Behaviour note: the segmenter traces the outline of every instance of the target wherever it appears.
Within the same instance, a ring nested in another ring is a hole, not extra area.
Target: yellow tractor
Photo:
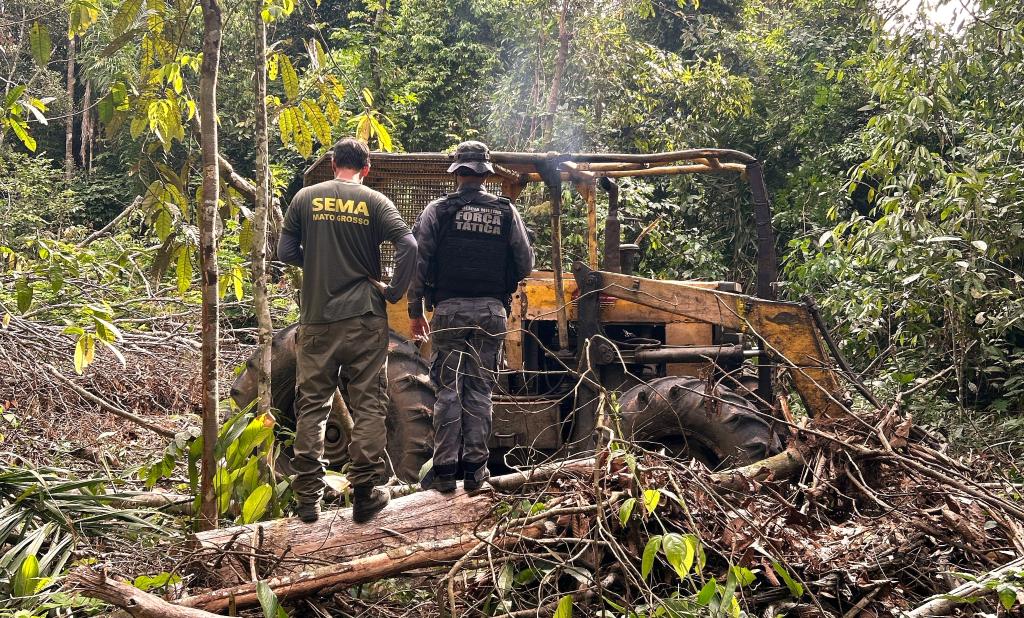
[[[490,191],[516,199],[532,183],[541,183],[550,202],[551,270],[535,271],[513,295],[507,335],[494,402],[492,469],[593,450],[598,440],[620,437],[664,449],[672,455],[694,457],[712,467],[748,463],[782,449],[789,406],[775,392],[784,372],[810,415],[839,415],[849,403],[832,367],[814,312],[806,305],[775,300],[776,260],[771,215],[760,162],[743,152],[720,149],[696,149],[655,154],[589,154],[492,152],[495,173],[488,181]],[[617,178],[680,174],[734,175],[750,184],[759,253],[755,295],[744,295],[737,283],[717,281],[659,281],[633,274],[639,246],[621,243]],[[403,480],[412,481],[431,454],[433,392],[423,351],[410,344],[405,303],[389,307],[392,336],[389,369],[391,404],[388,419],[388,450],[393,471]],[[441,153],[374,154],[366,184],[390,197],[411,225],[425,204],[454,190],[448,155]],[[563,272],[561,229],[563,183],[573,183],[587,209],[587,260],[574,263],[570,277]],[[294,326],[275,335],[273,360],[274,404],[288,425],[294,393]],[[338,398],[328,429],[327,456],[335,467],[347,460],[343,396]],[[232,394],[242,406],[255,397],[254,372],[244,371],[233,385]],[[305,171],[306,186],[332,178],[329,154]],[[601,252],[596,202],[599,191],[607,194],[608,209]],[[391,265],[390,246],[384,246],[381,273],[386,277]]]

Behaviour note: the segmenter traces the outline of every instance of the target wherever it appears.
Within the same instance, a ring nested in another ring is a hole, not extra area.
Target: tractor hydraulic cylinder
[[[703,346],[669,347],[636,350],[633,355],[636,362],[647,364],[695,362],[704,362],[708,360],[720,360],[734,362],[738,362],[745,358],[757,356],[761,351],[757,349],[745,349],[739,345],[718,345],[716,346]]]

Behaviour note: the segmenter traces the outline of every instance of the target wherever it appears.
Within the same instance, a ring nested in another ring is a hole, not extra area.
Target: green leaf
[[[1014,588],[1007,586],[1008,587],[1003,587],[998,590],[998,596],[1001,604],[1007,611],[1011,610],[1017,599],[1017,592]]]
[[[69,39],[75,36],[83,34],[87,31],[90,26],[98,20],[100,12],[98,6],[91,0],[73,0],[69,7],[69,29],[68,33]]]
[[[804,590],[802,584],[794,580],[786,568],[780,562],[773,562],[772,565],[773,569],[783,580],[790,592],[795,598],[799,598],[803,596]]]
[[[718,587],[715,579],[713,576],[702,588],[699,592],[696,600],[699,605],[703,606],[707,606],[711,601],[713,599]]]
[[[244,254],[248,254],[252,250],[254,237],[251,220],[247,218],[242,221],[242,223],[239,231],[238,240],[239,250]]]
[[[393,144],[389,133],[382,123],[378,121],[375,115],[370,115],[369,117],[372,130],[377,137],[380,146],[383,151],[388,152],[393,151]]]
[[[299,96],[299,82],[297,73],[288,57],[284,54],[280,54],[279,63],[283,86],[286,97],[289,101],[293,101]]]
[[[257,597],[264,613],[265,618],[278,618],[280,607],[279,601],[276,595],[270,587],[265,581],[259,581],[256,586],[257,592]]]
[[[33,287],[26,278],[20,278],[15,285],[16,299],[17,309],[23,314],[28,311],[32,304],[34,291]]]
[[[135,21],[142,6],[142,0],[124,0],[113,17],[111,23],[111,30],[115,33],[122,33],[128,31]]]
[[[232,271],[232,277],[233,289],[235,296],[238,301],[242,301],[244,297],[243,280],[244,282],[244,273],[241,267],[236,265]]]
[[[752,571],[746,567],[736,566],[730,566],[731,569],[740,587],[744,587],[748,586],[755,581],[756,577]]]
[[[142,575],[135,578],[133,582],[133,586],[139,589],[147,592],[158,588],[164,588],[178,584],[182,581],[180,576],[165,572],[154,575]]]
[[[642,557],[642,563],[641,570],[642,578],[646,580],[652,569],[654,561],[662,543],[662,537],[659,535],[651,537],[645,547]]]
[[[573,614],[573,599],[571,595],[566,595],[561,598],[554,613],[553,618],[572,618]]]
[[[676,533],[670,533],[665,535],[662,543],[663,551],[669,564],[673,566],[680,578],[685,578],[691,569],[695,555],[695,550],[691,543],[681,535]]]
[[[27,132],[27,124],[15,118],[8,118],[8,124],[14,133],[28,150],[32,152],[35,152],[37,145],[36,140]]]
[[[323,112],[317,103],[309,99],[305,99],[301,104],[307,122],[312,129],[313,133],[321,144],[328,146],[332,145],[332,137],[331,126]]]
[[[619,518],[622,525],[625,526],[631,516],[633,510],[636,503],[636,499],[631,497],[624,501],[619,510]]]
[[[273,494],[273,488],[268,484],[264,483],[256,488],[246,499],[243,505],[241,517],[243,525],[258,521],[265,514],[271,498]]]
[[[176,270],[178,292],[183,295],[189,288],[191,284],[192,274],[192,264],[187,246],[182,246],[178,252]]]
[[[294,123],[294,141],[295,147],[299,154],[305,158],[309,158],[312,153],[312,135],[309,127],[303,115],[294,110],[292,116]]]
[[[23,559],[13,580],[11,585],[11,589],[15,597],[26,597],[34,594],[36,590],[36,586],[39,575],[39,563],[35,554],[30,554]]]
[[[661,492],[657,489],[645,489],[643,496],[645,509],[649,513],[653,513],[656,509],[660,502]]]
[[[988,246],[986,242],[982,240],[976,240],[971,242],[972,246],[974,246],[979,252],[983,253],[987,252]]]
[[[33,25],[30,31],[29,39],[32,56],[36,63],[41,67],[45,67],[50,59],[52,51],[52,44],[50,36],[46,29],[37,20]]]

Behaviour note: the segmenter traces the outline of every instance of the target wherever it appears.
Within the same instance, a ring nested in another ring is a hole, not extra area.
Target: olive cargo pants
[[[492,421],[492,392],[495,381],[499,354],[507,329],[505,309],[500,301],[492,298],[453,298],[439,303],[432,316],[431,324],[433,355],[430,375],[439,389],[433,417],[435,431],[433,461],[434,468],[466,462],[480,465],[475,477],[482,481],[487,475],[488,443]]]
[[[304,324],[299,327],[296,340],[297,365],[296,428],[293,465],[296,473],[293,488],[298,504],[318,502],[323,494],[326,461],[323,457],[326,422],[330,414],[332,399],[339,384],[339,373],[347,387],[348,403],[354,422],[349,448],[350,464],[348,479],[353,485],[382,485],[387,479],[385,456],[386,439],[388,324],[385,317],[368,314],[325,324]]]

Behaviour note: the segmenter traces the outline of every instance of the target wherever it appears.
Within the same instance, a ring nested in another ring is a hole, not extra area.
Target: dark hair
[[[473,177],[478,178],[486,178],[490,176],[490,172],[482,172],[478,173],[467,167],[460,167],[455,170],[454,174],[457,176]]]
[[[337,143],[333,150],[333,162],[336,167],[356,170],[360,170],[366,166],[369,162],[370,151],[366,142],[353,138],[346,138]]]

